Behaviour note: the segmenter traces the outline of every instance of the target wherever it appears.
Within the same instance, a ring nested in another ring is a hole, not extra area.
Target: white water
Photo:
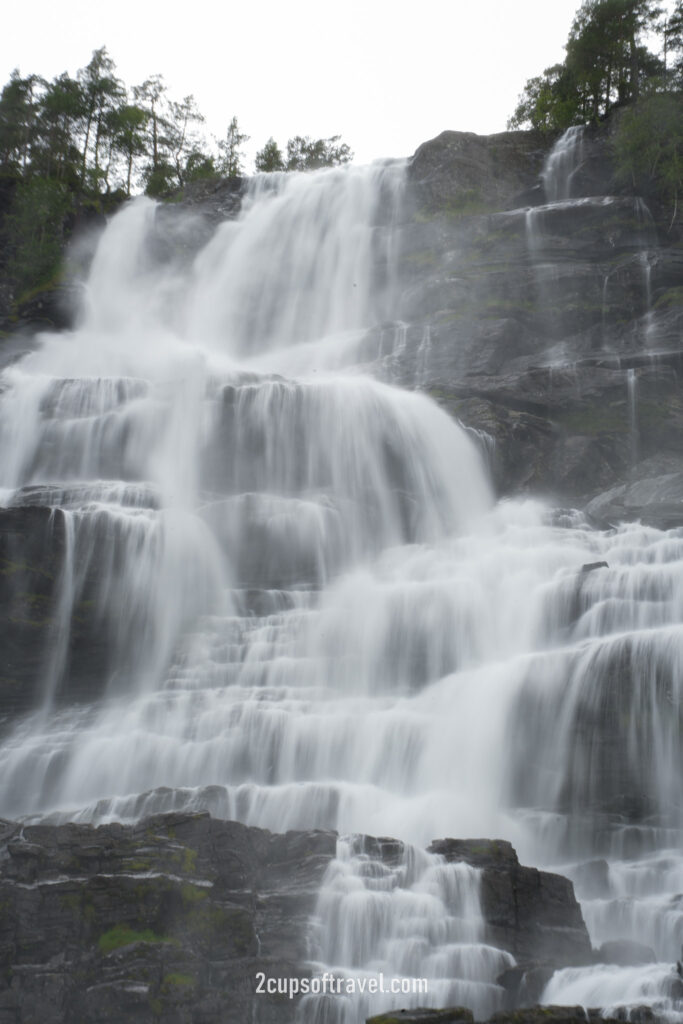
[[[547,201],[551,203],[572,198],[573,192],[573,179],[581,164],[583,156],[583,146],[584,126],[572,126],[561,137],[551,151],[547,159],[541,176]]]
[[[395,836],[421,847],[436,837],[483,835],[511,839],[525,863],[561,863],[599,856],[649,873],[656,851],[679,843],[683,672],[683,531],[665,533],[635,525],[596,534],[577,515],[558,517],[534,502],[494,504],[484,465],[470,437],[425,396],[381,385],[363,370],[363,329],[391,317],[397,269],[394,223],[400,212],[402,167],[392,165],[255,181],[238,220],[223,225],[188,267],[182,260],[184,231],[142,199],[112,220],[100,244],[85,293],[83,321],[75,332],[43,338],[41,348],[6,371],[0,407],[1,487],[7,504],[46,503],[62,510],[70,555],[60,586],[57,644],[46,673],[44,704],[7,733],[0,748],[0,815],[100,822],[178,808],[208,807],[215,814],[278,830],[317,827]],[[343,843],[321,896],[318,959],[336,967],[429,975],[435,998],[469,1002],[480,1016],[501,1005],[494,980],[510,959],[489,950],[479,925],[468,929],[476,886],[470,871],[415,853],[388,875]],[[646,913],[662,960],[674,961],[681,935],[680,854],[671,853],[674,866],[654,890],[604,893],[621,900],[618,914],[592,905],[588,917],[599,938],[641,937]],[[63,633],[84,594],[96,603],[112,654],[105,701],[77,708],[56,704],[68,665]],[[364,1004],[326,1010],[319,1004],[305,1012],[360,1020]],[[624,801],[639,802],[642,825],[632,825]],[[610,567],[581,574],[581,565],[603,559]],[[381,927],[369,932],[379,898]],[[83,589],[96,568],[96,592]],[[469,884],[451,895],[463,871]],[[609,982],[596,1001],[613,999]]]

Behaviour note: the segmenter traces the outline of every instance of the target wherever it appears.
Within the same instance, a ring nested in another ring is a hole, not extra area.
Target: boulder
[[[441,854],[448,861],[464,861],[482,869],[482,911],[487,923],[490,942],[511,952],[519,962],[541,961],[547,964],[579,965],[591,963],[592,957],[591,944],[571,882],[562,876],[521,866],[513,847],[507,842],[499,840],[460,840],[446,839],[433,842],[429,848],[430,852]]]

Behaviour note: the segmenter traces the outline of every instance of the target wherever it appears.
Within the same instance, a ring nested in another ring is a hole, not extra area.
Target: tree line
[[[676,219],[683,180],[683,0],[677,0],[668,12],[654,0],[584,0],[575,15],[566,45],[565,61],[545,69],[542,74],[528,80],[508,125],[508,129],[531,127],[545,134],[558,133],[573,125],[598,124],[615,115],[613,142],[617,179],[633,187],[656,196],[672,206],[671,224]]]
[[[244,145],[249,139],[233,115],[222,138],[208,144],[203,132],[205,121],[192,94],[178,101],[171,96],[162,75],[156,73],[131,89],[122,81],[105,46],[94,51],[88,64],[73,77],[65,72],[49,81],[38,75],[13,72],[0,95],[0,266],[16,292],[43,281],[54,273],[74,221],[89,208],[106,213],[137,189],[155,197],[163,196],[200,179],[240,177],[244,172]],[[257,171],[302,171],[345,163],[353,159],[351,149],[336,136],[325,139],[296,136],[288,140],[284,154],[272,137],[256,155]]]
[[[179,101],[171,98],[161,74],[154,75],[130,89],[117,75],[115,63],[104,47],[94,51],[90,62],[72,78],[66,72],[49,82],[35,74],[23,77],[15,70],[0,94],[0,174],[25,178],[36,175],[65,183],[71,187],[100,194],[118,191],[130,196],[134,184],[152,195],[160,195],[203,177],[236,177],[244,173],[243,146],[249,139],[233,116],[222,139],[216,140],[213,152],[202,134],[203,117],[192,94]],[[339,136],[315,140],[297,135],[288,141],[286,159],[272,137],[256,157],[257,170],[304,170],[348,162],[353,155],[348,145],[340,143]]]

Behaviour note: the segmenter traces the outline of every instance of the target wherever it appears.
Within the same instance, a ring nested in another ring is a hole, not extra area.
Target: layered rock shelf
[[[281,1024],[295,1020],[298,1000],[256,992],[259,971],[271,978],[309,978],[321,968],[308,960],[317,896],[323,877],[335,855],[337,835],[319,830],[279,835],[201,814],[160,815],[130,826],[111,824],[95,828],[75,824],[23,826],[3,821],[0,841],[0,1023],[93,1024],[97,1022],[241,1024],[246,1020]],[[430,848],[447,862],[462,862],[482,869],[483,910],[489,942],[513,953],[521,966],[502,979],[513,1006],[520,984],[536,985],[556,967],[592,962],[591,946],[570,881],[560,876],[521,866],[509,842],[447,839],[434,842]],[[402,845],[394,840],[366,838],[363,846],[375,861],[392,863]],[[396,1019],[433,1019],[406,1015]]]

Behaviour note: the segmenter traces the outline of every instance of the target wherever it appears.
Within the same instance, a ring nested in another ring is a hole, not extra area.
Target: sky
[[[380,157],[407,157],[423,142],[448,129],[486,134],[504,130],[526,80],[564,58],[564,46],[579,0],[347,0],[333,5],[322,0],[226,0],[221,4],[197,0],[174,2],[71,0],[35,0],[6,9],[0,45],[0,74],[4,85],[14,67],[49,78],[66,71],[72,75],[89,61],[92,51],[104,44],[116,63],[118,74],[129,87],[156,73],[162,73],[174,100],[192,93],[206,119],[206,136],[223,136],[231,117],[236,114],[241,129],[251,137],[246,147],[247,171],[251,171],[254,153],[273,135],[283,149],[288,138],[297,134],[318,138],[339,134],[355,153],[355,163],[366,163]]]

